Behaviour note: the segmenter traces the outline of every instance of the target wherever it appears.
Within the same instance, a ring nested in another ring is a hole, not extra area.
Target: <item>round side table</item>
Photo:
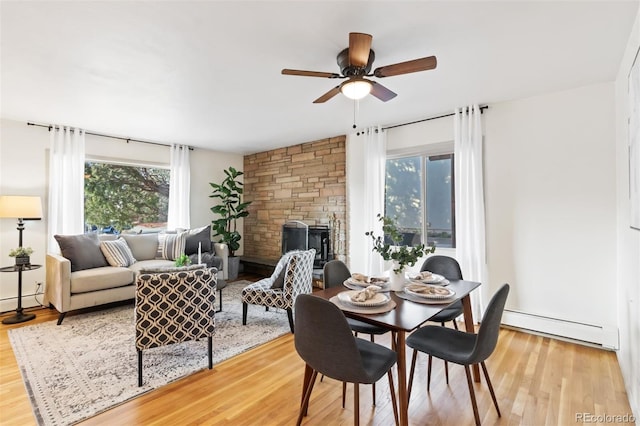
[[[0,268],[0,272],[18,272],[18,304],[15,315],[2,320],[2,324],[14,324],[29,321],[35,318],[36,314],[24,314],[22,306],[22,271],[29,271],[41,268],[43,265],[30,264],[28,265],[14,265]]]

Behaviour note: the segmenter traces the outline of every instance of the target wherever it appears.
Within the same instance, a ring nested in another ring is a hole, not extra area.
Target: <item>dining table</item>
[[[470,293],[481,285],[481,283],[463,280],[450,280],[447,288],[452,290],[456,293],[445,303],[421,303],[403,298],[401,292],[388,291],[391,300],[395,303],[395,308],[387,312],[370,314],[361,309],[350,310],[341,308],[347,317],[356,319],[388,329],[396,336],[395,347],[397,354],[399,418],[401,426],[408,426],[408,403],[406,348],[406,334],[418,328],[437,314],[459,300],[463,302],[465,331],[475,333],[470,298]],[[313,292],[313,295],[330,300],[343,291],[348,291],[347,287],[335,287]],[[478,365],[472,366],[474,381],[479,382],[480,378]],[[305,389],[311,378],[310,372],[305,372],[303,387]]]

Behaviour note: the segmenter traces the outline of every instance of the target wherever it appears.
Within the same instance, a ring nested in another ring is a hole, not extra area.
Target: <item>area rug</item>
[[[187,342],[144,351],[143,362],[144,385],[137,387],[137,355],[134,344],[135,336],[133,304],[84,314],[67,316],[61,326],[57,326],[55,321],[9,330],[9,336],[32,406],[37,423],[41,425],[70,425],[86,419],[128,400],[208,367],[207,356],[207,341]],[[223,311],[215,314],[216,332],[213,341],[213,360],[215,364],[290,332],[286,311],[250,306],[247,325],[242,325],[241,290],[249,281],[235,281],[223,289]]]

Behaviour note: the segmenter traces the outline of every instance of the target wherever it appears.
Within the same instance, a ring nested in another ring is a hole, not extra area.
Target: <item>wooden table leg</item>
[[[475,333],[470,297],[470,295],[463,297],[462,299],[465,327],[465,331],[469,333]],[[472,370],[475,383],[476,382],[480,382],[479,364],[472,364]]]
[[[304,401],[305,394],[311,380],[313,369],[307,364],[305,364],[305,370],[304,375],[302,392],[301,401],[301,408]],[[305,408],[303,415],[307,416],[307,409]]]
[[[408,426],[408,397],[406,375],[406,350],[405,331],[400,329],[397,333],[397,341],[396,346],[398,374],[398,393],[399,405],[398,403],[400,422],[400,426]]]

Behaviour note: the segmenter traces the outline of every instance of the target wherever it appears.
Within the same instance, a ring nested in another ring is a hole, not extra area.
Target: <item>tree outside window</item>
[[[133,166],[88,160],[85,164],[85,216],[86,230],[111,233],[117,233],[125,230],[146,231],[158,230],[166,228],[168,205],[170,170],[156,167]]]

